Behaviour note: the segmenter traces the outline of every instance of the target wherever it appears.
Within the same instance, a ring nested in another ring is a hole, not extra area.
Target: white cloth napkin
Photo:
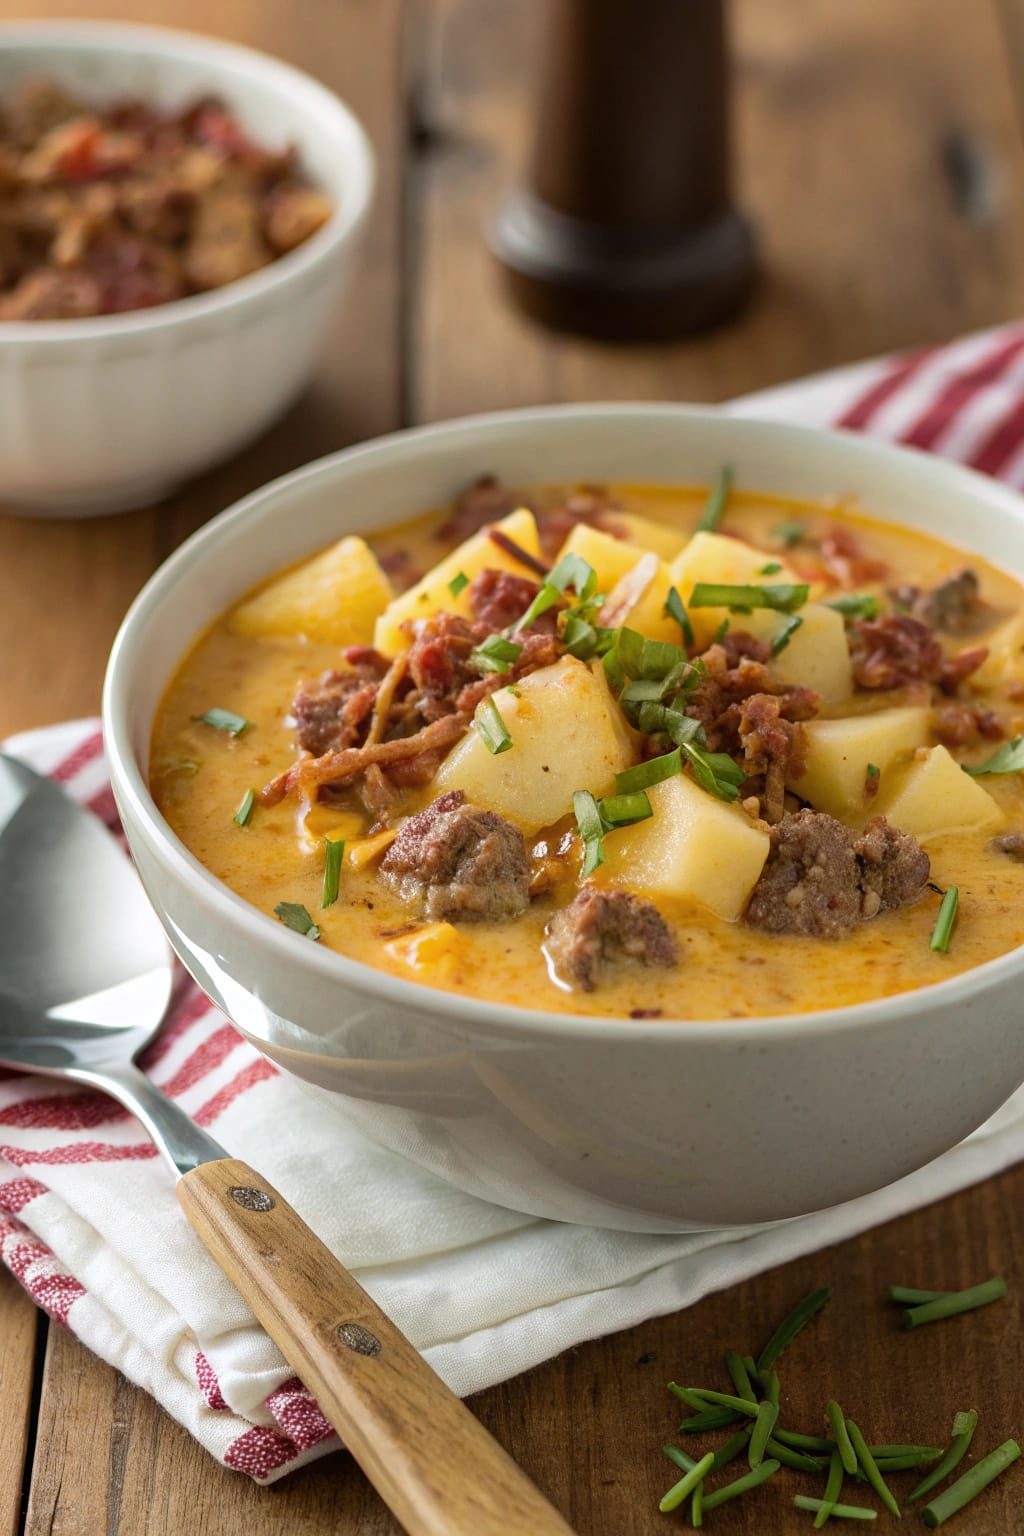
[[[228,1148],[267,1174],[460,1395],[468,1394],[530,1367],[571,1345],[676,1309],[784,1261],[830,1244],[994,1174],[1024,1156],[1024,1090],[968,1141],[894,1186],[833,1210],[777,1226],[682,1236],[624,1234],[541,1221],[470,1198],[365,1139],[346,1126],[344,1109],[281,1075],[253,1050],[182,975],[170,1017],[144,1061],[149,1073]],[[171,1179],[137,1124],[111,1100],[39,1078],[0,1073],[0,1256],[36,1301],[91,1349],[153,1395],[220,1461],[266,1483],[338,1445],[336,1437],[244,1304],[199,1244],[178,1208]],[[820,423],[840,423],[947,452],[1024,484],[1024,327],[1013,326],[921,354],[866,364],[740,401],[728,409]],[[96,722],[87,720],[18,736],[5,748],[57,779],[113,827],[115,819]]]

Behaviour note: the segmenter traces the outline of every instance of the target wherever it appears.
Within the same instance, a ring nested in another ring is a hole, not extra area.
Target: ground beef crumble
[[[434,922],[507,921],[523,913],[529,902],[530,866],[522,834],[504,818],[466,802],[461,790],[446,793],[404,824],[381,862],[380,875],[390,889],[419,915]]]
[[[620,961],[634,961],[649,967],[669,967],[678,963],[676,940],[654,904],[621,890],[603,890],[587,886],[551,919],[547,929],[545,950],[553,970],[560,981],[589,992],[606,979],[610,969]]]

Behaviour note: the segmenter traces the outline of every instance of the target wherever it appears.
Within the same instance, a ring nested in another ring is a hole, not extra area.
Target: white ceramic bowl
[[[309,241],[266,268],[218,290],[150,309],[97,319],[0,323],[0,502],[37,515],[87,515],[135,506],[160,498],[192,475],[231,454],[267,427],[294,400],[308,381],[329,315],[351,269],[356,238],[371,199],[374,177],[372,150],[358,121],[342,103],[314,79],[266,55],[203,36],[159,28],[96,22],[0,23],[0,103],[17,81],[46,74],[94,101],[136,96],[165,107],[181,106],[201,95],[219,94],[255,138],[269,146],[296,144],[304,171],[334,200],[334,215]]]
[[[866,510],[948,538],[1024,576],[1024,503],[1015,492],[932,457],[843,436],[668,406],[555,407],[487,416],[402,433],[322,460],[250,496],[190,540],[152,579],[131,609],[114,647],[103,700],[106,741],[115,794],[143,881],[181,958],[207,992],[275,1063],[344,1097],[347,1118],[374,1137],[466,1190],[539,1215],[635,1230],[672,1230],[778,1219],[847,1200],[921,1166],[975,1129],[1024,1080],[1024,1032],[1019,1021],[1024,949],[930,988],[863,1005],[799,1016],[691,1023],[573,1017],[484,1003],[396,980],[303,939],[251,907],[208,873],[167,828],[147,791],[146,772],[152,718],[166,681],[195,635],[250,584],[349,531],[376,529],[450,497],[478,473],[491,470],[513,483],[570,479],[710,482],[728,461],[744,486],[807,498],[854,493]]]

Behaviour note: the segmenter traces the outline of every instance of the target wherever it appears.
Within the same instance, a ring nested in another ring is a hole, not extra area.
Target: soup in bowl
[[[154,578],[129,615],[112,658],[105,709],[115,790],[142,876],[184,962],[245,1033],[283,1067],[347,1098],[350,1114],[371,1134],[474,1192],[542,1215],[652,1230],[781,1218],[853,1196],[915,1168],[974,1128],[1024,1077],[1013,1008],[1024,804],[1017,763],[1024,720],[1024,544],[1016,495],[938,462],[851,439],[667,407],[594,407],[515,413],[403,434],[333,458],[269,487],[196,537]]]

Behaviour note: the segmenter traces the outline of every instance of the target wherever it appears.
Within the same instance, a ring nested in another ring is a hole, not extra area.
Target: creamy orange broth
[[[232,634],[225,615],[197,640],[169,685],[155,721],[150,777],[157,804],[177,834],[202,863],[239,894],[269,915],[280,901],[303,903],[322,931],[321,943],[398,977],[495,1001],[578,1014],[627,1015],[636,1010],[659,1010],[667,1018],[693,1019],[748,1016],[834,1007],[907,991],[948,977],[1004,953],[1024,941],[1024,866],[989,848],[990,833],[963,833],[927,841],[934,882],[960,886],[960,914],[949,954],[928,949],[940,899],[929,892],[912,907],[883,914],[836,940],[773,935],[723,921],[695,903],[658,899],[658,907],[679,935],[680,963],[668,971],[621,965],[610,982],[591,993],[564,991],[551,982],[541,950],[544,929],[556,906],[572,900],[574,879],[535,901],[524,916],[505,924],[463,924],[455,952],[416,960],[408,951],[409,912],[378,880],[373,863],[360,869],[345,860],[340,901],[320,910],[324,833],[356,835],[369,829],[366,815],[287,800],[272,808],[257,806],[247,827],[235,826],[232,817],[247,787],[258,788],[295,759],[289,708],[298,683],[338,664],[337,648],[296,638],[250,638]],[[866,553],[889,563],[893,579],[930,586],[969,563],[981,579],[982,596],[1003,619],[1024,608],[1022,585],[1004,571],[929,537],[858,516],[846,506],[800,504],[746,494],[733,494],[722,527],[778,556],[780,546],[771,531],[791,516],[804,520],[811,536],[845,522],[855,528]],[[623,508],[688,531],[695,525],[707,491],[622,484],[613,490]],[[369,540],[379,555],[404,548],[422,573],[450,547],[438,534],[447,511],[427,514]],[[1008,828],[1024,830],[1023,776],[1010,773],[981,780],[1008,814]],[[1024,707],[1001,686],[983,695],[1012,735],[1024,731]],[[216,705],[254,721],[254,728],[233,738],[194,719]],[[986,743],[979,750],[955,754],[974,763],[987,757],[999,743]],[[851,707],[879,708],[892,699],[869,693]],[[549,488],[534,497],[542,503],[566,488]]]

